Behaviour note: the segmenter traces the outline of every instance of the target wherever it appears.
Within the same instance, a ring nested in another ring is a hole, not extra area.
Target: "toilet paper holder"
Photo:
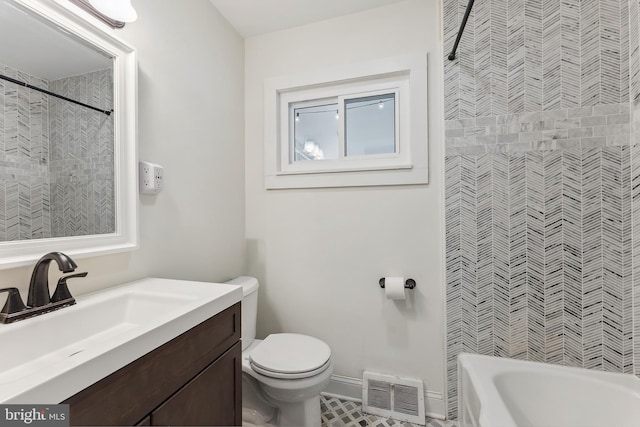
[[[403,286],[407,289],[413,289],[416,287],[416,283],[415,280],[408,278],[405,282],[405,286]],[[381,288],[385,288],[385,279],[384,277],[379,279],[379,284]]]

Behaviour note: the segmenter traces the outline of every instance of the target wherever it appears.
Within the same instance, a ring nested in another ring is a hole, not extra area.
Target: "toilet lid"
[[[292,375],[299,378],[313,375],[322,371],[328,366],[331,354],[330,346],[316,338],[299,334],[283,333],[270,335],[251,352],[250,357],[251,365],[257,371],[266,375],[277,374]]]

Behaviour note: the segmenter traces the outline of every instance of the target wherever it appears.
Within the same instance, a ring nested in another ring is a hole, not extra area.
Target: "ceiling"
[[[405,0],[210,0],[214,5],[238,32],[245,38],[294,27],[374,8],[400,2]]]
[[[47,25],[9,4],[8,0],[0,0],[0,40],[11,40],[11,43],[0,43],[0,62],[13,68],[17,68],[29,74],[48,80],[54,80],[73,75],[77,75],[111,66],[111,60],[75,39]],[[214,5],[244,38],[303,25],[382,6],[400,2],[405,0],[210,0]]]

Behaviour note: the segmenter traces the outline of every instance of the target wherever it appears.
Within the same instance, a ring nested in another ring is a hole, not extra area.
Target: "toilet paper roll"
[[[405,289],[405,281],[404,277],[385,277],[385,295],[387,299],[396,300],[403,300],[406,298]]]

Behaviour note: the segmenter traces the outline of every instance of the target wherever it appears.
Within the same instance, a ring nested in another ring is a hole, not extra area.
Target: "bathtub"
[[[458,419],[461,427],[615,427],[640,427],[640,379],[630,374],[612,373],[540,363],[471,354],[460,354],[458,358]]]

